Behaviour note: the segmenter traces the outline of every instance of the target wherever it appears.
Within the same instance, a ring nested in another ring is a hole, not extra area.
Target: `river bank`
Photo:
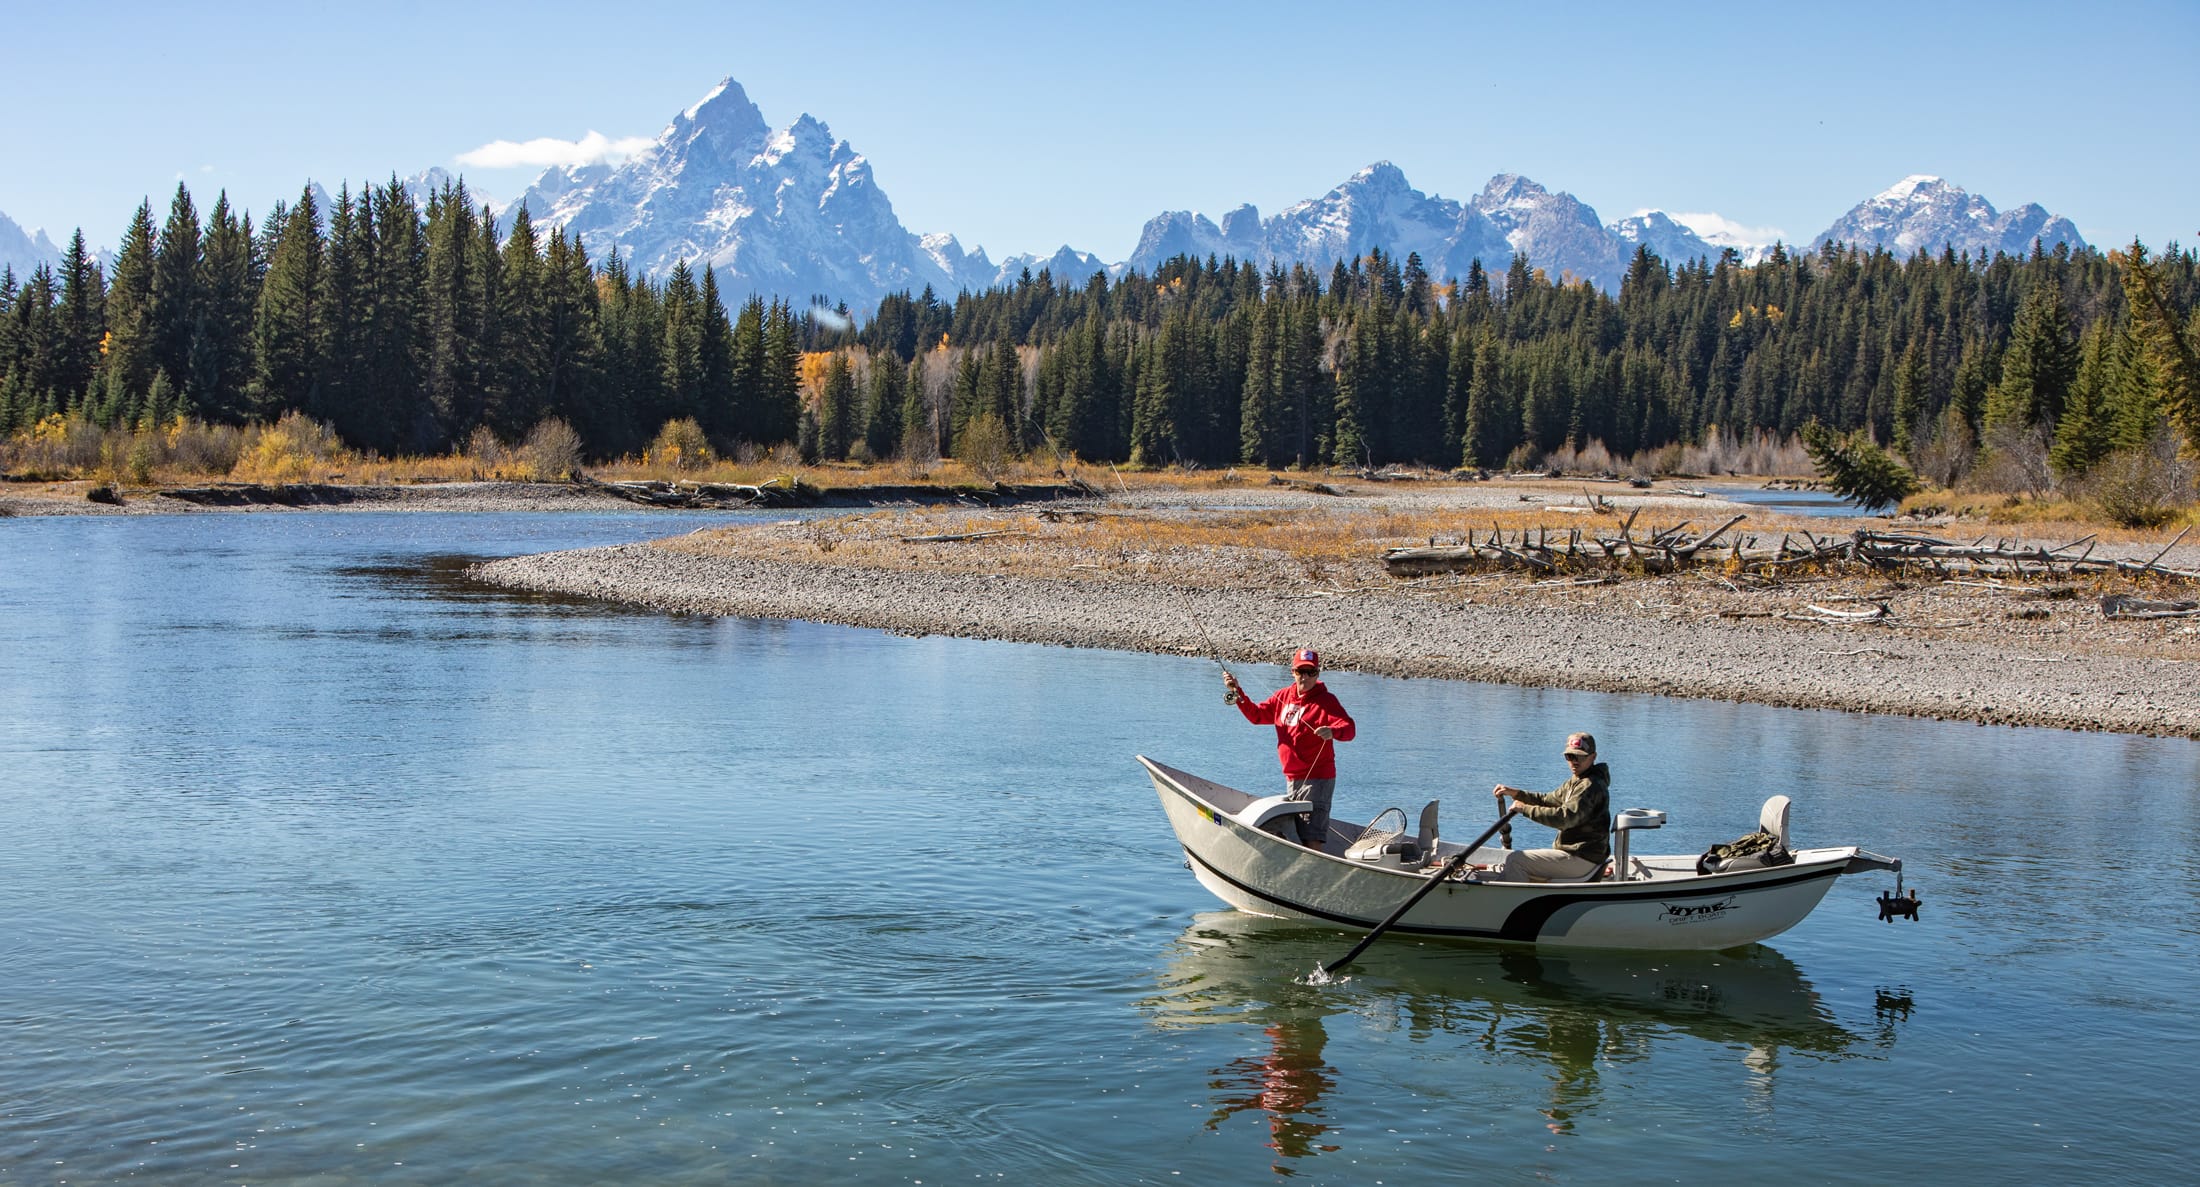
[[[1230,662],[1271,662],[1297,645],[1320,647],[1331,667],[1394,675],[1729,700],[2020,725],[2200,738],[2200,634],[2189,620],[2128,621],[2105,618],[2098,603],[2111,581],[2068,582],[2048,588],[1816,574],[1756,585],[1704,571],[1593,584],[1543,582],[1511,572],[1394,579],[1380,565],[1381,546],[1416,543],[1435,530],[1530,515],[1576,523],[1607,496],[1470,484],[1427,484],[1323,493],[1249,485],[1192,491],[1121,492],[1102,503],[1000,512],[896,511],[711,529],[666,541],[499,560],[475,568],[478,578],[507,587],[628,602],[679,613],[807,619],[894,631],[1180,654],[1218,653]],[[1746,508],[1655,495],[1609,497],[1663,523]],[[1870,623],[1827,621],[1809,609],[1884,605],[1886,613]],[[2157,550],[2130,543],[2106,547],[2147,555]]]

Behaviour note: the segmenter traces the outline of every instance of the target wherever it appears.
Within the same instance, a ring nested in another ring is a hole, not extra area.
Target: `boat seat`
[[[1790,798],[1784,795],[1776,795],[1769,798],[1762,807],[1759,822],[1761,830],[1777,838],[1780,852],[1791,852],[1789,830]]]
[[[1292,799],[1285,794],[1256,799],[1238,812],[1233,814],[1233,818],[1250,827],[1271,832],[1277,831],[1269,827],[1271,823],[1288,816],[1310,813],[1314,807],[1310,801]]]

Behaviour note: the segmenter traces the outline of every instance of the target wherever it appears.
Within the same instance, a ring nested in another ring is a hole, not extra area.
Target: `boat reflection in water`
[[[1331,1046],[1330,1025],[1397,1034],[1497,1065],[1541,1060],[1549,1093],[1541,1112],[1550,1131],[1564,1134],[1599,1106],[1599,1066],[1653,1060],[1659,1047],[1677,1036],[1740,1052],[1748,1094],[1769,1100],[1782,1059],[1793,1052],[1819,1059],[1867,1056],[1891,1043],[1912,1002],[1902,989],[1900,1013],[1881,1009],[1871,1035],[1843,1026],[1791,961],[1763,945],[1727,952],[1569,952],[1444,942],[1390,944],[1380,967],[1329,985],[1307,985],[1308,973],[1336,954],[1341,935],[1333,929],[1227,911],[1199,915],[1168,951],[1157,991],[1141,1002],[1155,1026],[1173,1028],[1232,1023],[1259,1030],[1259,1047],[1214,1069],[1211,1131],[1243,1112],[1266,1112],[1270,1146],[1284,1161],[1338,1149],[1340,1134],[1323,1097],[1353,1073],[1348,1055],[1360,1045]]]

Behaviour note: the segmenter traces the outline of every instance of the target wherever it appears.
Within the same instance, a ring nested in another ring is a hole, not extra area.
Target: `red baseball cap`
[[[1290,664],[1291,670],[1311,669],[1317,671],[1321,669],[1321,662],[1317,651],[1311,648],[1301,648],[1294,653]]]

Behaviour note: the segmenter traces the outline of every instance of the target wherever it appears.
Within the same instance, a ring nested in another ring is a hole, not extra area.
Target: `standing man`
[[[1610,857],[1609,769],[1596,759],[1596,743],[1591,733],[1571,733],[1562,752],[1573,776],[1549,793],[1535,793],[1499,783],[1492,791],[1502,810],[1506,797],[1511,797],[1518,812],[1529,820],[1558,829],[1555,848],[1509,851],[1503,864],[1489,868],[1498,881],[1548,881],[1555,878],[1582,878],[1601,868]]]
[[[1232,674],[1225,670],[1224,677],[1229,699],[1250,723],[1275,725],[1279,754],[1291,797],[1312,803],[1312,811],[1293,818],[1302,845],[1320,850],[1326,840],[1335,785],[1334,742],[1350,741],[1357,731],[1353,720],[1320,680],[1320,661],[1317,651],[1302,647],[1291,656],[1292,683],[1276,691],[1264,701],[1252,702]]]

